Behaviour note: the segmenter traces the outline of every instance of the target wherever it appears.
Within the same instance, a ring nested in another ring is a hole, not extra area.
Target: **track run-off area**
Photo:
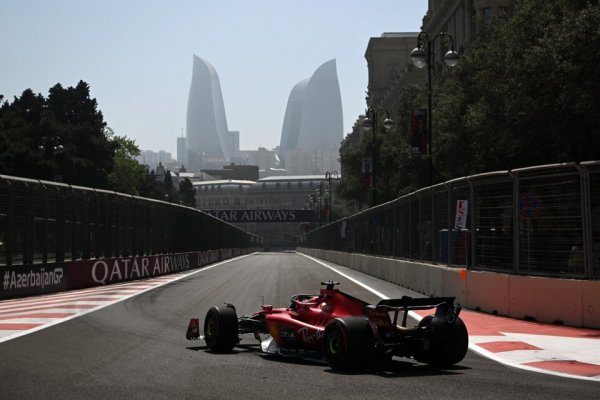
[[[300,293],[318,293],[321,281],[332,279],[341,283],[339,289],[373,304],[384,298],[420,295],[397,286],[337,265],[293,253],[258,253],[240,257],[192,271],[122,284],[0,302],[0,399],[344,399],[374,399],[395,398],[430,399],[600,399],[600,382],[542,373],[506,365],[472,351],[457,366],[441,369],[417,363],[409,359],[395,358],[389,365],[353,373],[335,373],[326,364],[261,355],[257,340],[249,336],[230,354],[215,354],[208,352],[203,341],[186,341],[185,333],[190,317],[202,318],[212,305],[230,302],[236,306],[238,315],[249,314],[259,309],[262,303],[286,307],[292,295]]]

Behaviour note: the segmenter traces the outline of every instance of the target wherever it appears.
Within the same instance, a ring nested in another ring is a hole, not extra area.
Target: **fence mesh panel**
[[[482,269],[497,270],[509,272],[513,271],[514,266],[513,259],[513,180],[509,177],[491,180],[474,182],[474,202],[473,207],[474,211],[473,222],[475,237],[475,265]]]
[[[555,175],[543,176],[538,175],[530,176],[520,176],[519,182],[518,205],[519,235],[519,272],[530,274],[565,275],[584,275],[583,255],[582,204],[579,173],[565,173]]]
[[[35,263],[60,262],[83,258],[96,258],[142,254],[158,254],[224,248],[253,248],[258,242],[253,236],[230,224],[213,218],[198,210],[148,199],[138,198],[113,192],[73,186],[65,184],[5,176],[0,176],[0,265],[30,265]]]
[[[600,166],[596,166],[595,168],[590,169],[589,179],[590,185],[589,194],[590,192],[591,240],[591,251],[587,254],[591,254],[591,263],[593,276],[598,279],[600,276]]]
[[[355,227],[352,234],[354,241],[345,245],[346,251],[398,257],[478,270],[486,270],[535,275],[600,279],[600,161],[575,164],[561,164],[533,167],[511,171],[502,171],[453,180],[402,197],[394,201],[346,218],[343,223]],[[338,232],[340,221],[308,233],[306,239],[306,246],[321,248],[328,242],[326,232]],[[386,221],[380,227],[376,224],[381,217]]]

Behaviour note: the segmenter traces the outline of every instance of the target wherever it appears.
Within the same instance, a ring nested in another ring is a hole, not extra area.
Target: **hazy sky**
[[[229,129],[240,131],[240,149],[272,148],[279,145],[285,109],[290,91],[297,82],[310,77],[319,66],[330,59],[336,59],[344,116],[344,136],[349,132],[358,115],[364,112],[368,75],[364,54],[370,37],[378,37],[384,32],[418,32],[427,9],[427,0],[95,0],[0,0],[0,23],[3,33],[0,43],[0,94],[10,101],[28,88],[47,97],[49,88],[59,83],[66,87],[76,85],[80,79],[89,84],[107,123],[117,134],[134,139],[141,149],[166,150],[176,155],[176,138],[185,132],[187,102],[194,54],[212,64],[219,75]]]

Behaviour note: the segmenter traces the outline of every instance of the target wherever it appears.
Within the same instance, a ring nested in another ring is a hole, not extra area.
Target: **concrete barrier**
[[[571,326],[582,326],[582,281],[580,280],[510,275],[509,280],[509,315],[518,319],[531,318],[540,321],[553,323],[558,322]]]
[[[296,251],[344,266],[348,267],[428,296],[446,296],[455,297],[457,303],[467,308],[520,319],[530,318],[540,322],[553,323],[563,323],[570,326],[600,329],[600,281],[593,281],[514,275],[482,271],[474,271],[396,259],[375,257],[365,255],[301,248]]]
[[[600,328],[600,281],[582,281],[582,325],[588,327],[593,327]]]
[[[462,268],[457,269],[453,268],[442,268],[442,290],[441,295],[445,297],[455,297],[455,302],[462,307],[466,307],[466,295],[467,271]]]
[[[475,310],[479,310],[504,316],[510,316],[509,301],[509,275],[482,271],[467,271],[466,294],[466,307]]]

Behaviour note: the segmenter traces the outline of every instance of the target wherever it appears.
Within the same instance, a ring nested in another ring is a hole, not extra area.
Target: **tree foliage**
[[[141,195],[140,192],[149,174],[147,167],[139,163],[135,158],[141,152],[134,141],[125,137],[117,136],[108,128],[111,132],[109,136],[116,142],[118,146],[113,159],[114,165],[113,171],[108,176],[109,187],[114,191],[136,195]]]
[[[457,66],[452,69],[446,68],[433,79],[433,183],[473,174],[544,164],[598,159],[600,155],[600,110],[596,103],[600,98],[600,19],[599,1],[573,0],[522,0],[511,19],[494,21],[491,25],[482,24],[477,27],[478,39],[469,43]],[[385,105],[396,123],[393,133],[379,132],[376,185],[378,204],[429,184],[429,155],[414,156],[410,154],[407,139],[410,126],[408,115],[416,108],[426,108],[427,96],[425,84],[403,88],[393,104]],[[366,190],[362,187],[360,162],[369,152],[370,139],[355,129],[344,141],[340,150],[343,175],[339,195],[360,206],[366,204]]]
[[[107,176],[113,170],[113,157],[118,144],[110,140],[106,133],[106,124],[101,113],[97,108],[97,101],[91,98],[88,84],[80,80],[76,87],[63,88],[59,83],[51,88],[47,98],[28,89],[24,91],[20,97],[16,97],[12,103],[4,102],[0,108],[0,171],[5,174],[28,177],[37,179],[60,180],[73,184],[104,188],[108,186]]]
[[[496,23],[467,49],[455,71],[447,75],[437,91],[434,109],[437,124],[434,129],[438,139],[434,161],[443,178],[447,179],[468,174],[543,164],[596,159],[600,154],[600,142],[594,139],[600,132],[600,111],[594,101],[600,97],[600,73],[597,67],[600,57],[597,49],[600,45],[600,9],[597,2],[554,0],[524,0],[511,20]]]
[[[0,106],[0,173],[10,175],[47,180],[56,180],[71,184],[113,190],[119,192],[175,202],[179,203],[179,194],[172,183],[170,173],[158,180],[147,167],[134,160],[141,153],[134,141],[124,136],[118,136],[106,124],[94,98],[90,98],[90,89],[87,83],[81,81],[74,87],[63,88],[59,83],[50,88],[47,98],[28,89],[11,102],[3,102]],[[0,102],[5,98],[0,94]]]
[[[179,182],[179,192],[181,199],[181,203],[189,207],[196,207],[196,190],[193,186],[192,182],[188,178],[184,178],[183,180]]]

